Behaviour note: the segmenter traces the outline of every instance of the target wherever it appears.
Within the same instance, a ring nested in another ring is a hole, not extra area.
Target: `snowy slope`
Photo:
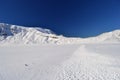
[[[76,44],[70,45],[55,45],[51,44],[49,45],[31,45],[33,46],[25,45],[19,45],[0,46],[0,80],[120,80],[120,48],[119,50],[120,44],[84,44],[74,45]]]
[[[57,39],[57,37],[54,33],[53,35],[53,32],[47,29],[37,28],[33,27],[35,28],[31,27],[26,27],[14,25],[12,25],[1,23],[0,26],[0,42],[3,43],[10,43],[17,44],[21,43],[24,44],[30,44],[34,43],[33,44],[37,43],[41,44],[39,43],[55,43]]]
[[[101,41],[106,42],[120,42],[120,30],[115,30],[113,31],[104,33],[100,35],[93,38],[89,38],[92,39],[94,39],[96,41],[103,42]]]

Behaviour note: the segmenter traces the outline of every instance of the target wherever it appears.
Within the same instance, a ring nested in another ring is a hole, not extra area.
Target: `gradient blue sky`
[[[2,23],[6,23],[19,25],[28,26],[40,26],[44,28],[48,28],[58,34],[62,34],[65,36],[84,37],[95,36],[102,33],[107,31],[111,31],[116,29],[120,29],[120,0],[0,0],[0,22]]]

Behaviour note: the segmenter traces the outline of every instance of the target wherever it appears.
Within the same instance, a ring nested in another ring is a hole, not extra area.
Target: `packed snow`
[[[120,48],[119,50],[120,44],[92,44],[66,45],[53,45],[49,44],[51,45],[27,45],[25,46],[21,45],[1,46],[0,47],[0,80],[120,80]]]
[[[47,29],[38,28],[30,27],[25,27],[1,23],[0,26],[0,80],[120,80],[120,30],[116,30],[111,32],[104,33],[96,37],[84,38],[68,38],[63,36],[59,36],[53,33],[51,30]]]

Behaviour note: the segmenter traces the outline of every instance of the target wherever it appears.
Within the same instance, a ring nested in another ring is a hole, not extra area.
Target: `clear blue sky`
[[[66,36],[84,37],[95,36],[99,34],[107,31],[111,31],[116,29],[120,29],[120,0],[0,0],[0,22],[5,23],[21,25],[26,26],[40,26],[44,28],[48,28],[52,30],[56,33],[58,34],[62,34]]]

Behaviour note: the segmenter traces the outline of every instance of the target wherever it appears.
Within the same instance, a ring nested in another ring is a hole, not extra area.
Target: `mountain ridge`
[[[89,43],[104,42],[120,42],[120,30],[116,30],[109,32],[104,33],[97,36],[96,37],[82,38],[68,37],[70,38],[66,37],[57,35],[55,33],[48,29],[44,29],[39,27],[27,27],[15,25],[8,24],[2,23],[0,23],[0,41],[1,45],[2,43],[4,44],[6,43],[11,44],[9,43],[16,44],[72,44],[85,43]]]

